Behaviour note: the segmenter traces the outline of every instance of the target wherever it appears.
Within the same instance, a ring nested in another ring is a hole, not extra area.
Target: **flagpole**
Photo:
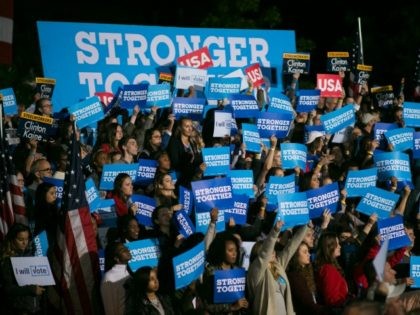
[[[364,64],[364,60],[363,47],[362,32],[361,23],[361,19],[362,18],[358,17],[358,26],[359,42],[360,52],[361,54],[360,59],[362,63],[363,64]]]

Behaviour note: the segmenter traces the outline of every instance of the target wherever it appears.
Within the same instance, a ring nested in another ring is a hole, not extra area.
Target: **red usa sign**
[[[264,80],[262,72],[259,64],[257,63],[255,64],[254,64],[245,69],[245,71],[249,79],[251,80],[253,87],[257,87],[263,84],[264,84]]]
[[[204,47],[187,54],[182,56],[177,59],[177,63],[182,66],[202,69],[206,69],[213,66],[213,64],[208,47]]]
[[[317,87],[321,92],[321,97],[341,97],[342,95],[342,86],[341,79],[340,75],[334,74],[317,74]]]

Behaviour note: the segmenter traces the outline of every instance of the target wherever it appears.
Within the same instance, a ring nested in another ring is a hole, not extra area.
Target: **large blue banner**
[[[56,110],[90,96],[97,92],[115,92],[121,85],[142,83],[157,84],[159,79],[158,67],[173,64],[179,57],[203,47],[208,46],[213,65],[208,71],[208,75],[213,77],[217,74],[226,75],[238,69],[242,70],[253,63],[259,63],[261,67],[279,69],[270,84],[272,93],[283,91],[281,70],[283,52],[296,52],[294,31],[243,29],[191,28],[121,25],[55,22],[37,22],[44,75],[57,80],[53,98]]]

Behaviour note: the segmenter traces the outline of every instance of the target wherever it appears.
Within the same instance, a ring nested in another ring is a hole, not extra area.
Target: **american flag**
[[[0,64],[12,65],[12,50],[13,28],[13,0],[1,0],[0,3]]]
[[[1,131],[0,150],[1,154],[0,159],[1,163],[0,170],[0,180],[1,178],[0,188],[0,240],[3,240],[8,231],[10,226],[15,222],[26,224],[28,223],[25,213],[25,207],[23,195],[23,192],[18,185],[17,177],[15,171],[14,164],[9,149],[9,145],[6,140],[4,135],[3,126],[1,125]]]
[[[55,247],[52,263],[53,272],[59,287],[57,288],[59,292],[61,310],[68,314],[94,314],[98,303],[96,299],[95,288],[97,288],[99,271],[99,264],[98,251],[95,234],[88,205],[85,194],[85,181],[81,162],[80,151],[80,145],[73,134],[70,144],[69,160],[67,166],[64,184],[62,204],[60,212],[60,217],[59,228],[57,234],[57,243]],[[57,303],[56,299],[53,303]]]

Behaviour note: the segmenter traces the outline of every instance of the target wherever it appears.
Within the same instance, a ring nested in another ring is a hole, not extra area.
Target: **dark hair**
[[[316,267],[319,268],[325,264],[333,264],[343,276],[343,271],[339,264],[337,260],[333,255],[335,248],[339,245],[336,234],[332,232],[326,232],[322,234],[319,238],[318,243],[315,262]]]
[[[43,182],[38,185],[38,186],[35,193],[35,208],[40,207],[42,207],[41,208],[45,206],[47,202],[46,201],[46,193],[53,187],[55,187],[56,186],[52,184],[47,182]],[[38,209],[41,210],[43,209]]]
[[[117,226],[119,234],[121,238],[121,241],[125,239],[128,233],[128,227],[131,221],[133,221],[133,220],[138,224],[139,228],[139,238],[141,237],[144,231],[144,229],[138,222],[135,216],[134,216],[130,214],[126,214],[128,215],[121,216],[117,218]]]
[[[152,222],[154,227],[157,228],[158,226],[159,225],[155,222],[158,218],[159,211],[162,209],[168,209],[170,208],[166,205],[162,205],[158,206],[153,210],[152,215]]]
[[[136,271],[133,275],[133,286],[139,294],[143,294],[146,295],[147,290],[149,283],[150,276],[151,272],[156,269],[149,266],[145,266],[136,270]]]
[[[237,258],[237,263],[239,259],[239,252],[240,246],[239,241],[232,233],[228,231],[224,231],[217,234],[210,246],[207,257],[207,261],[212,265],[217,266],[221,265],[225,258],[226,244],[228,241],[232,241],[235,245],[238,253]]]
[[[119,173],[116,177],[114,182],[113,189],[113,193],[117,195],[124,200],[128,199],[126,197],[122,195],[122,191],[121,191],[123,183],[126,178],[132,178],[126,173]]]
[[[17,237],[18,234],[22,232],[28,232],[29,238],[30,240],[31,238],[31,233],[30,228],[26,225],[19,223],[14,223],[10,228],[7,234],[6,235],[4,242],[2,243],[1,258],[5,257],[9,257],[16,256],[17,254],[17,249],[15,248],[14,241]]]
[[[118,257],[119,252],[118,249],[121,245],[125,246],[124,243],[120,242],[116,241],[118,242],[114,242],[108,243],[105,249],[105,272],[111,269],[116,263],[116,262],[115,258]]]

